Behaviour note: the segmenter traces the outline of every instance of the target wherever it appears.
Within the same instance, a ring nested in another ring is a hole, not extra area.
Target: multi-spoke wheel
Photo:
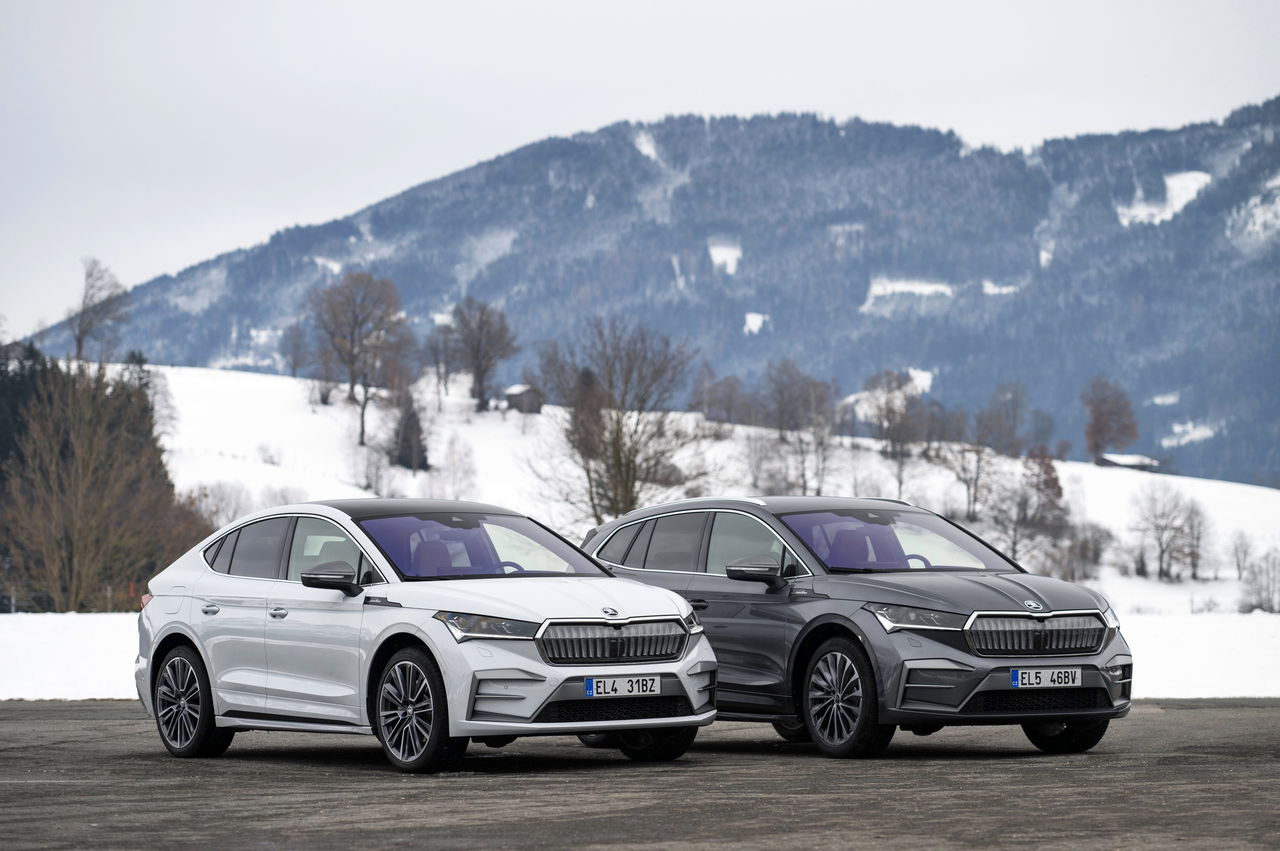
[[[157,724],[163,742],[172,755],[183,757],[208,757],[220,755],[229,747],[234,735],[234,730],[217,728],[211,690],[204,666],[197,652],[189,646],[178,646],[164,658],[155,681],[153,703]]]
[[[401,770],[412,772],[426,772],[438,770],[442,762],[457,750],[448,739],[448,718],[442,680],[436,665],[422,649],[407,648],[398,652],[388,660],[379,679],[375,705],[378,734],[388,759]]]
[[[873,756],[883,751],[893,736],[894,726],[878,724],[877,694],[873,670],[864,652],[853,641],[843,638],[833,638],[823,643],[812,656],[807,668],[802,697],[802,711],[804,722],[812,739],[826,755],[836,757],[860,757]]]

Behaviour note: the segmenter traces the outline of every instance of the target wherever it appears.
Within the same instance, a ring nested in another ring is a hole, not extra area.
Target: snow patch
[[[986,295],[1006,295],[1016,293],[1019,288],[1017,285],[998,285],[990,280],[982,280],[983,293]]]
[[[930,392],[935,375],[934,371],[908,367],[906,370],[912,379],[912,384],[916,390],[916,395],[921,395]]]
[[[1251,252],[1263,248],[1280,232],[1280,175],[1268,182],[1269,192],[1252,198],[1232,212],[1227,222],[1226,235],[1240,251]]]
[[[926,299],[933,301],[940,295],[950,299],[954,294],[954,289],[951,284],[933,281],[904,279],[894,279],[880,276],[872,278],[866,299],[858,312],[885,314],[892,312],[893,307],[905,301],[912,302]],[[910,299],[902,299],[904,295]]]
[[[678,255],[672,254],[670,258],[673,269],[677,290],[685,291],[687,282],[682,272]]]
[[[770,318],[769,314],[765,314],[752,312],[747,312],[744,317],[743,334],[748,336],[758,334],[765,324]]]
[[[707,246],[709,255],[714,267],[719,271],[723,271],[731,276],[736,274],[737,268],[742,255],[741,242],[735,237],[720,235],[707,237]]]
[[[633,141],[635,148],[644,156],[655,161],[660,161],[658,154],[655,140],[650,132],[642,129],[635,134]]]
[[[1180,391],[1156,395],[1149,400],[1151,404],[1158,406],[1169,406],[1176,405],[1180,400]]]
[[[452,307],[443,311],[435,312],[431,312],[429,316],[434,326],[452,326],[453,322]]]
[[[312,259],[315,264],[323,269],[327,270],[331,275],[339,275],[342,271],[343,265],[341,262],[318,256],[313,256]]]
[[[584,209],[593,209],[596,203],[596,199],[593,192],[588,192],[588,193],[584,202]]]
[[[219,264],[195,272],[171,291],[168,298],[169,303],[178,309],[189,314],[199,314],[226,295],[228,291],[226,267]]]
[[[1105,453],[1100,457],[1120,467],[1159,467],[1159,461],[1144,455],[1136,454]]]
[[[479,236],[468,238],[462,248],[463,260],[454,267],[454,276],[458,283],[464,287],[468,284],[489,265],[510,253],[519,232],[513,228],[496,228],[485,232]]]
[[[1218,426],[1190,421],[1180,423],[1174,423],[1171,427],[1172,434],[1161,439],[1160,444],[1162,448],[1168,449],[1210,439],[1216,435]]]
[[[1211,180],[1211,175],[1201,171],[1188,171],[1164,175],[1166,197],[1164,203],[1149,203],[1144,199],[1140,187],[1131,205],[1117,207],[1116,211],[1122,226],[1128,227],[1135,223],[1150,224],[1157,224],[1170,220],[1198,195]]]

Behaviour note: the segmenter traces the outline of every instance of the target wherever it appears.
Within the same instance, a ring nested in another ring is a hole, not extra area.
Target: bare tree
[[[359,406],[359,429],[358,446],[366,446],[366,423],[367,409],[378,388],[385,387],[391,390],[393,398],[404,395],[411,380],[408,363],[413,345],[413,339],[402,316],[396,315],[367,339],[360,349],[360,356],[356,363],[356,378],[359,391],[357,402]]]
[[[762,485],[762,475],[765,469],[766,463],[772,452],[771,440],[767,438],[756,429],[752,429],[745,439],[744,455],[750,483],[753,491],[760,492]]]
[[[1231,540],[1231,554],[1233,563],[1236,569],[1238,580],[1243,580],[1252,558],[1252,541],[1243,530],[1237,530]]]
[[[761,400],[768,424],[775,428],[779,441],[786,440],[789,433],[803,427],[809,418],[809,385],[814,378],[800,369],[790,358],[771,361],[767,364],[762,385]]]
[[[1101,376],[1094,377],[1081,395],[1081,401],[1090,416],[1086,431],[1086,444],[1088,450],[1097,461],[1108,448],[1122,449],[1134,443],[1138,435],[1136,422],[1129,397],[1120,387]]]
[[[74,359],[83,361],[86,346],[91,341],[101,342],[108,349],[114,344],[114,336],[117,326],[127,318],[126,301],[126,291],[109,268],[94,257],[84,259],[84,281],[79,306],[68,313],[68,327],[74,343]]]
[[[606,319],[590,319],[583,330],[567,341],[547,343],[540,352],[538,386],[568,409],[560,430],[578,477],[571,493],[563,495],[597,523],[637,508],[648,494],[687,483],[700,475],[698,470],[680,469],[674,464],[677,454],[700,438],[695,430],[685,427],[670,408],[683,384],[695,353],[687,343],[675,341],[662,334],[614,317]]]
[[[458,342],[452,325],[442,324],[434,327],[423,343],[423,356],[426,363],[431,369],[435,380],[437,413],[443,410],[443,397],[447,395],[449,380],[457,370],[459,357]]]
[[[1192,581],[1200,579],[1200,573],[1206,550],[1205,542],[1208,534],[1208,518],[1199,502],[1191,498],[1187,503],[1183,519],[1183,533],[1180,540],[1179,555],[1188,567]]]
[[[296,377],[310,365],[312,353],[307,338],[306,330],[301,322],[295,322],[285,328],[282,332],[280,342],[280,353],[291,376]]]
[[[1021,454],[1025,441],[1022,435],[1022,427],[1027,405],[1027,392],[1025,386],[1017,382],[1004,382],[995,389],[986,407],[978,413],[979,429],[983,436],[982,442],[1004,455],[1015,457]]]
[[[474,497],[475,475],[474,455],[470,443],[456,432],[451,434],[446,446],[443,468],[447,498],[456,500]]]
[[[986,496],[990,466],[992,462],[991,451],[980,443],[951,443],[944,445],[939,454],[939,463],[951,472],[964,487],[966,503],[965,510],[965,519],[972,521],[978,517],[978,508]]]
[[[378,279],[367,273],[348,271],[340,282],[314,291],[310,301],[323,348],[331,353],[335,362],[347,373],[348,401],[356,402],[356,387],[362,372],[368,369],[370,348],[376,346],[398,324],[403,324],[399,295],[393,283],[386,279]]]
[[[1157,577],[1162,580],[1173,580],[1177,578],[1175,571],[1178,547],[1185,533],[1186,501],[1180,492],[1163,483],[1152,483],[1141,490],[1133,499],[1138,515],[1136,530],[1154,547],[1157,563]]]
[[[1251,564],[1246,572],[1244,597],[1241,608],[1245,611],[1260,610],[1272,613],[1280,613],[1280,550],[1273,548]]]
[[[472,378],[472,396],[476,401],[476,412],[482,412],[488,408],[488,384],[498,364],[517,353],[519,347],[503,311],[486,303],[467,297],[453,308],[452,323],[463,365],[470,371]]]

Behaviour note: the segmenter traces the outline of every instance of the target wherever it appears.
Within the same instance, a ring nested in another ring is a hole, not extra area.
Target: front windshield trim
[[[1006,572],[1027,573],[1027,571],[995,547],[971,531],[943,515],[908,507],[876,507],[872,509],[856,509],[833,506],[825,509],[812,509],[783,512],[773,514],[813,558],[817,565],[828,575],[844,574],[849,575],[912,574],[933,572],[970,573],[1002,573]],[[879,513],[890,513],[894,515],[932,517],[939,519],[995,556],[1004,564],[999,567],[933,566],[927,569],[899,568],[850,568],[832,567],[819,555],[806,538],[787,521],[788,517],[825,513],[848,516],[857,519],[854,511],[873,510]]]

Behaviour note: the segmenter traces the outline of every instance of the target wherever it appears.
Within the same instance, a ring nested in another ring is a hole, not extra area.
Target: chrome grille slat
[[[979,655],[992,656],[1089,654],[1099,651],[1105,638],[1107,629],[1099,614],[1070,614],[1036,617],[993,615],[978,615],[965,631],[971,647]]]
[[[538,640],[538,645],[544,657],[553,664],[616,664],[677,659],[683,654],[688,634],[679,620],[636,622],[616,625],[601,623],[554,623],[549,625]]]

